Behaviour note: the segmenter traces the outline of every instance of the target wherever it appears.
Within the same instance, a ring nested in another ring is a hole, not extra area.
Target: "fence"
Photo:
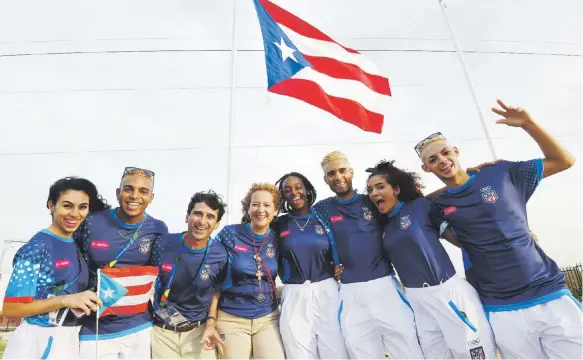
[[[575,264],[577,265],[566,267],[561,269],[565,275],[567,284],[573,295],[576,298],[580,301],[582,300],[582,281],[583,281],[582,277],[583,265],[581,264]]]

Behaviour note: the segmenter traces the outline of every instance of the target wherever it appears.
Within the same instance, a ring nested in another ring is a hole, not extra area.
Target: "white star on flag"
[[[297,63],[298,62],[293,53],[297,51],[292,48],[291,48],[287,45],[282,37],[280,39],[280,43],[275,42],[272,44],[275,44],[281,51],[282,60],[283,62],[288,58],[290,58]]]
[[[116,291],[110,288],[109,289],[103,290],[102,289],[103,298],[106,299],[112,297],[115,292]]]

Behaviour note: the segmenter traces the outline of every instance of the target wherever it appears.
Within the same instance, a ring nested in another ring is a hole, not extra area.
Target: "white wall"
[[[57,178],[74,174],[92,179],[111,203],[124,165],[139,166],[156,171],[156,198],[148,212],[166,221],[172,231],[182,230],[185,210],[191,193],[210,188],[227,195],[228,132],[231,85],[235,86],[234,110],[233,195],[229,200],[235,221],[240,217],[240,200],[252,181],[273,182],[287,171],[300,171],[314,181],[321,198],[332,195],[322,181],[318,162],[326,152],[338,149],[350,155],[356,172],[355,186],[364,189],[365,168],[384,158],[398,160],[397,164],[414,170],[420,167],[412,146],[431,132],[440,130],[461,148],[463,165],[471,166],[491,158],[462,69],[437,0],[292,0],[275,2],[307,20],[343,44],[362,51],[390,78],[393,93],[382,136],[363,132],[299,101],[266,93],[266,79],[260,31],[251,0],[238,0],[235,77],[231,75],[233,0],[50,1],[14,0],[0,2],[0,168],[2,172],[0,191],[5,204],[0,209],[0,239],[14,238],[25,239],[50,222],[44,205],[49,185]],[[581,2],[577,0],[450,0],[447,7],[467,60],[499,158],[515,160],[541,156],[536,144],[522,131],[493,124],[497,117],[489,112],[497,96],[526,108],[580,159],[575,168],[544,181],[529,204],[530,224],[545,250],[562,265],[581,261],[581,52]],[[430,191],[441,185],[428,175],[424,181]],[[459,267],[459,251],[453,250],[451,254]]]

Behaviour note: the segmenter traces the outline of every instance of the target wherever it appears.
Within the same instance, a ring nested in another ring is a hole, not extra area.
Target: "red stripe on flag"
[[[148,311],[148,302],[144,302],[146,303],[136,305],[120,306],[116,306],[110,307],[103,311],[102,315],[100,317],[111,315],[126,316],[138,314]]]
[[[303,55],[312,65],[313,69],[319,72],[335,78],[353,80],[361,82],[372,90],[380,94],[390,96],[391,93],[388,79],[381,76],[369,74],[365,72],[359,67],[353,64],[345,63],[331,58],[321,57],[315,57]]]
[[[270,92],[292,97],[303,101],[328,112],[336,116],[342,120],[370,132],[381,133],[385,116],[365,109],[360,103],[349,99],[336,97],[328,95],[317,83],[309,80],[290,78],[276,84],[269,89]]]
[[[265,9],[276,23],[283,25],[301,35],[319,40],[335,43],[351,53],[359,53],[358,51],[345,47],[338,43],[328,36],[310,24],[289,12],[267,0],[259,0],[260,3]]]
[[[34,297],[30,296],[25,296],[27,297],[6,297],[4,298],[4,302],[9,303],[30,303],[34,301]]]
[[[124,287],[129,291],[124,295],[124,297],[129,296],[142,295],[146,294],[151,290],[153,285],[153,281],[152,282],[142,285],[132,286],[128,286]]]
[[[115,268],[106,268],[102,269],[102,273],[103,273],[112,278],[117,278],[137,276],[144,276],[148,275],[153,276],[157,276],[159,271],[158,267],[148,266],[131,266],[133,267]]]

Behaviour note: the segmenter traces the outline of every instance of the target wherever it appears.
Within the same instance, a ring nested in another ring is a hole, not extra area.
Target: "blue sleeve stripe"
[[[540,159],[536,159],[535,162],[537,169],[537,182],[540,182],[542,179],[543,178],[544,166],[543,160],[539,158]]]

